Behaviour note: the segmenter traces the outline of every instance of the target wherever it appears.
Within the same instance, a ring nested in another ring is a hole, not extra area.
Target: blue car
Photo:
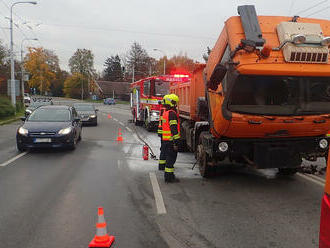
[[[104,100],[104,104],[107,105],[115,105],[116,103],[114,98],[107,98],[105,99]]]

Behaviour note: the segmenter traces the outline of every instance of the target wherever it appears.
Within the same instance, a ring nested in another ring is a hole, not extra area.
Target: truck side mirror
[[[210,81],[208,82],[207,87],[213,90],[216,90],[220,82],[222,81],[226,74],[227,70],[226,66],[222,64],[218,63],[220,64],[217,64],[212,73],[211,78],[210,76]]]

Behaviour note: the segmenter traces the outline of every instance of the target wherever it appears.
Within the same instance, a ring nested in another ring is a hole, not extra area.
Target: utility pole
[[[38,3],[34,1],[27,2],[21,1],[17,2],[15,2],[11,5],[10,12],[10,50],[11,68],[11,101],[13,106],[16,107],[16,92],[15,86],[16,88],[15,81],[15,75],[14,56],[14,50],[13,45],[14,47],[13,36],[13,7],[17,4],[24,4],[22,3],[32,4],[36,5]]]
[[[132,78],[132,83],[134,83],[135,79],[134,80],[135,74],[134,76],[135,72],[135,66],[133,63],[133,67]]]
[[[166,72],[166,56],[165,52],[161,51],[163,50],[157,49],[156,48],[152,50],[157,51],[158,51],[162,53],[163,53],[164,58],[163,56],[164,60],[163,66],[164,68],[163,69],[163,73],[165,76]]]

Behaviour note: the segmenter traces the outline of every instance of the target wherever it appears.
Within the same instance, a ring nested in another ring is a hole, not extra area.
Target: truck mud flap
[[[258,169],[273,168],[295,168],[299,166],[301,162],[300,158],[298,153],[291,149],[288,145],[284,144],[259,143],[254,145],[254,162],[257,166]]]

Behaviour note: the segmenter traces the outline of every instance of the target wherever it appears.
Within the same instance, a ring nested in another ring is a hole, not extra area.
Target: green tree
[[[72,74],[75,73],[79,73],[87,77],[91,77],[95,74],[94,63],[94,56],[91,50],[85,49],[77,49],[75,53],[73,55],[69,60],[69,66]]]
[[[118,55],[114,56],[110,56],[109,58],[107,58],[104,64],[105,67],[104,72],[104,79],[110,81],[122,81],[123,79],[123,73],[120,56]]]
[[[207,48],[207,53],[205,53],[203,54],[203,58],[205,62],[206,63],[207,63],[209,56],[211,52],[211,50],[208,46]]]
[[[76,72],[72,75],[67,77],[67,78],[64,83],[64,86],[63,91],[66,97],[69,97],[78,99],[80,98],[82,93],[81,90],[82,89],[86,89],[88,84],[88,79],[83,75],[79,73]],[[84,97],[88,96],[87,95],[87,91],[84,91]]]

